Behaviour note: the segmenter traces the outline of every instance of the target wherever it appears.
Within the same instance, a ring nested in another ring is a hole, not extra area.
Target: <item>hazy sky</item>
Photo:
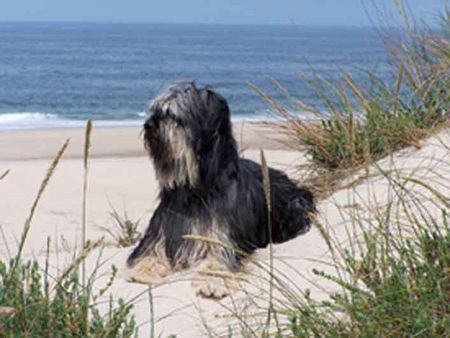
[[[0,21],[71,21],[94,22],[158,22],[260,24],[287,24],[291,23],[307,25],[348,25],[352,26],[371,25],[364,8],[367,8],[373,17],[377,17],[373,2],[381,9],[392,8],[393,0],[0,0]],[[438,11],[444,9],[446,0],[409,0],[410,7],[416,16],[432,24],[436,21]]]

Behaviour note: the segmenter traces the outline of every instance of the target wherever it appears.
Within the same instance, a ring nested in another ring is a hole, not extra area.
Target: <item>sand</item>
[[[70,139],[70,145],[65,154],[65,158],[78,158],[83,157],[84,129],[76,128],[66,128],[64,129],[16,130],[0,131],[0,161],[17,160],[33,160],[53,158],[59,148],[66,139]],[[91,158],[125,158],[146,156],[141,139],[141,127],[96,127],[94,122],[95,131],[92,135],[92,141]],[[258,149],[263,145],[266,150],[276,150],[287,149],[284,143],[287,139],[265,124],[259,123],[235,123],[234,130],[236,139],[241,149]]]
[[[82,154],[84,131],[80,129],[51,129],[27,131],[0,131],[0,176],[6,169],[11,171],[0,183],[0,225],[4,238],[0,247],[0,254],[4,257],[15,253],[22,228],[38,189],[53,156],[66,139],[70,137],[70,145],[55,173],[37,209],[25,247],[25,256],[44,260],[47,238],[51,237],[51,264],[55,275],[69,264],[81,240],[81,223],[83,168]],[[120,213],[126,212],[131,220],[140,220],[140,230],[144,230],[157,202],[158,187],[151,164],[143,149],[138,127],[113,128],[94,128],[92,138],[92,155],[90,160],[87,205],[88,238],[94,240],[108,235],[100,227],[111,227],[112,221],[110,213],[113,207]],[[190,281],[183,280],[160,286],[154,286],[152,290],[157,335],[175,334],[181,337],[194,337],[208,334],[204,322],[218,330],[216,334],[227,332],[226,324],[231,322],[223,316],[227,311],[225,307],[231,305],[229,297],[219,302],[201,299],[196,296]],[[450,193],[448,182],[450,175],[446,161],[449,154],[450,135],[447,130],[425,141],[421,149],[407,149],[378,163],[381,168],[402,168],[405,175],[414,171],[425,178],[441,193],[447,197]],[[319,204],[319,221],[331,228],[345,240],[347,218],[342,211],[356,205],[363,210],[365,205],[384,205],[391,193],[387,181],[375,173],[370,179],[355,187],[339,191]],[[307,162],[304,154],[291,150],[282,143],[287,140],[259,124],[235,125],[235,133],[242,150],[242,156],[259,161],[259,148],[264,148],[269,165],[286,171],[294,176],[296,166]],[[276,269],[280,269],[296,285],[302,289],[311,286],[311,268],[318,264],[310,259],[327,257],[327,248],[317,229],[313,228],[309,233],[289,242],[274,247]],[[93,269],[101,252],[101,273],[110,273],[112,264],[116,265],[121,272],[112,287],[113,296],[135,301],[134,311],[141,336],[148,336],[151,321],[149,307],[148,286],[129,283],[123,277],[124,261],[132,248],[107,247],[102,250],[96,250],[87,260],[88,271]],[[251,285],[248,292],[263,293],[267,286],[263,278],[248,275]],[[313,287],[316,297],[324,297],[334,286],[316,281],[324,288]],[[256,256],[263,262],[267,262],[268,250],[260,250]],[[248,294],[242,292],[235,295],[240,304],[245,304]],[[107,279],[107,275],[97,278],[96,285],[101,288]],[[183,276],[175,276],[174,280],[187,278]]]

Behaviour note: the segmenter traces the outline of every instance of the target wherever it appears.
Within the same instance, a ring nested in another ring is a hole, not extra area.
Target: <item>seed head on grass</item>
[[[88,187],[89,153],[91,145],[92,120],[89,119],[86,124],[85,133],[85,139],[83,155],[83,166],[84,170],[83,179],[83,187],[82,210],[82,229],[81,238],[83,249],[86,243],[87,237],[87,223],[86,225],[87,217],[87,213],[86,209],[87,205],[87,189]],[[82,277],[83,285],[85,284],[86,280],[85,266],[85,262],[83,260],[82,265]]]
[[[7,170],[3,173],[1,174],[0,175],[0,180],[4,179],[9,173],[11,171]]]
[[[52,162],[43,180],[40,185],[38,192],[34,201],[33,202],[29,215],[25,222],[21,236],[19,244],[18,251],[13,261],[12,267],[10,271],[10,275],[4,281],[5,287],[8,287],[12,277],[16,272],[16,270],[20,262],[25,244],[31,225],[36,209],[42,196],[43,195],[54,172],[57,167],[60,160],[69,144],[69,138],[63,145],[59,150]]]

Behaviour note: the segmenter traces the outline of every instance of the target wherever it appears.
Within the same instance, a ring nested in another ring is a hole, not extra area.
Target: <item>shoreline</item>
[[[85,126],[88,119],[72,119],[48,118],[47,114],[55,117],[58,115],[51,113],[43,113],[25,112],[23,113],[0,113],[0,132],[7,131],[45,130],[48,129],[71,129],[82,128]],[[146,113],[144,112],[138,118],[118,119],[91,119],[94,124],[100,128],[133,127],[137,127],[142,125],[145,119]],[[254,123],[274,122],[278,121],[275,117],[271,117],[269,113],[261,113],[263,114],[247,115],[239,115],[231,116],[232,123]],[[29,119],[27,122],[21,119],[14,121],[3,121],[1,117],[5,116],[10,117],[15,115],[18,116],[27,115]]]
[[[52,158],[66,139],[70,139],[70,143],[64,158],[82,158],[83,154],[85,127],[66,127],[64,128],[29,129],[21,130],[0,130],[0,161],[16,161],[45,159]],[[140,126],[96,126],[94,122],[91,138],[91,158],[100,158],[115,157],[122,158],[147,156],[142,143]],[[268,121],[253,122],[234,122],[233,127],[235,138],[241,150],[251,149],[284,150],[289,149],[286,145],[287,137],[277,131],[275,126]]]

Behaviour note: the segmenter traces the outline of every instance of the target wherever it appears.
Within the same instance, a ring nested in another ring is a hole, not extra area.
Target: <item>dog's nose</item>
[[[154,126],[154,121],[150,118],[146,120],[144,124],[144,129],[148,130],[153,128]]]

